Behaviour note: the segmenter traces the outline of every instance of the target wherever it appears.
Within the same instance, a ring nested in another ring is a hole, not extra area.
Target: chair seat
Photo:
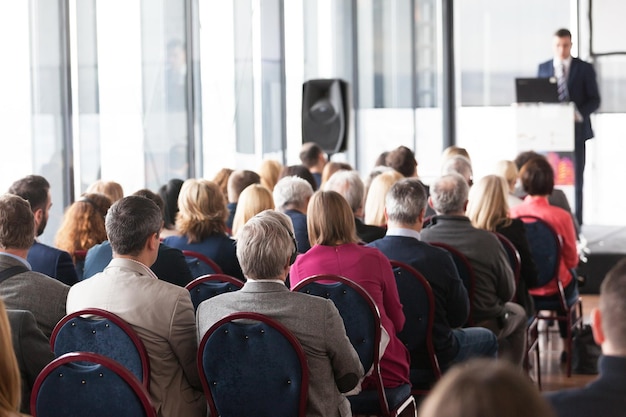
[[[364,390],[357,395],[348,397],[349,401],[350,401],[353,414],[381,414],[381,409],[378,394],[376,390]],[[389,406],[390,410],[396,409],[404,402],[408,399],[411,393],[411,385],[406,384],[393,388],[386,388],[385,393]]]

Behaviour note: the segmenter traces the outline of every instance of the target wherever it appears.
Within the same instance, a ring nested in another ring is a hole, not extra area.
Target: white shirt
[[[387,236],[395,236],[410,237],[414,238],[418,240],[421,240],[421,236],[419,232],[411,229],[401,228],[389,228],[386,233]]]

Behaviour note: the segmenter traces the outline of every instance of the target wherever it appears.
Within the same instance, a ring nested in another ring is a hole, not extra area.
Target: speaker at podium
[[[341,79],[315,79],[303,82],[302,121],[302,142],[315,142],[329,155],[345,151],[349,134],[350,118],[350,105],[349,84]]]

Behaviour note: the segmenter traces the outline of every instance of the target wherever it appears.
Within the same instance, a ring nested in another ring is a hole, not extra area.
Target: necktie
[[[560,102],[564,102],[569,101],[569,96],[567,84],[567,76],[565,67],[562,62],[557,68],[557,74],[556,72],[557,80],[557,86],[558,98]]]

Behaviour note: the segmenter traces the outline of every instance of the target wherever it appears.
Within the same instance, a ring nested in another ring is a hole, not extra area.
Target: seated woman
[[[258,173],[261,179],[261,184],[271,191],[273,191],[274,187],[278,181],[282,170],[283,166],[279,161],[270,159],[265,159],[261,164],[259,168]]]
[[[509,160],[501,160],[497,162],[494,171],[495,174],[504,178],[507,184],[507,200],[509,207],[513,207],[518,205],[522,203],[522,199],[515,195],[515,189],[519,175],[519,172],[514,162]]]
[[[158,193],[164,204],[164,224],[161,230],[160,237],[163,238],[177,234],[175,226],[176,216],[179,211],[177,201],[180,190],[184,181],[180,179],[172,179],[168,181],[168,183],[163,185],[159,188]]]
[[[333,191],[320,191],[313,195],[308,206],[307,222],[309,237],[312,248],[304,254],[298,256],[290,271],[290,283],[292,288],[305,278],[318,274],[335,274],[343,276],[361,285],[371,296],[379,309],[382,326],[391,338],[380,363],[383,383],[386,388],[392,388],[409,383],[409,352],[396,335],[402,330],[405,320],[392,268],[387,258],[377,249],[358,245],[353,214],[346,200],[339,194]],[[370,388],[371,384],[366,377],[363,386],[364,390]]]
[[[216,183],[202,179],[187,179],[181,189],[178,200],[179,211],[176,221],[176,229],[181,235],[168,237],[163,240],[163,244],[182,250],[188,250],[200,253],[204,255],[217,263],[224,273],[243,280],[243,275],[236,254],[235,242],[226,233],[226,220],[229,214],[224,196]]]
[[[474,227],[502,234],[510,241],[520,254],[521,264],[520,278],[516,290],[516,302],[524,307],[528,317],[534,316],[534,307],[532,299],[529,295],[528,289],[537,286],[537,270],[531,254],[522,221],[518,219],[511,219],[508,214],[509,209],[507,203],[507,186],[504,178],[496,175],[487,175],[471,188],[469,195],[469,202],[467,208],[467,215],[470,219]]]
[[[394,169],[380,174],[373,179],[369,188],[365,199],[364,214],[364,223],[370,225],[385,227],[387,223],[385,216],[385,198],[388,192],[395,183],[404,177]]]
[[[265,186],[258,184],[252,184],[245,188],[240,195],[233,221],[232,236],[236,238],[238,233],[243,227],[246,222],[257,214],[268,209],[273,210],[275,207],[272,194]]]

